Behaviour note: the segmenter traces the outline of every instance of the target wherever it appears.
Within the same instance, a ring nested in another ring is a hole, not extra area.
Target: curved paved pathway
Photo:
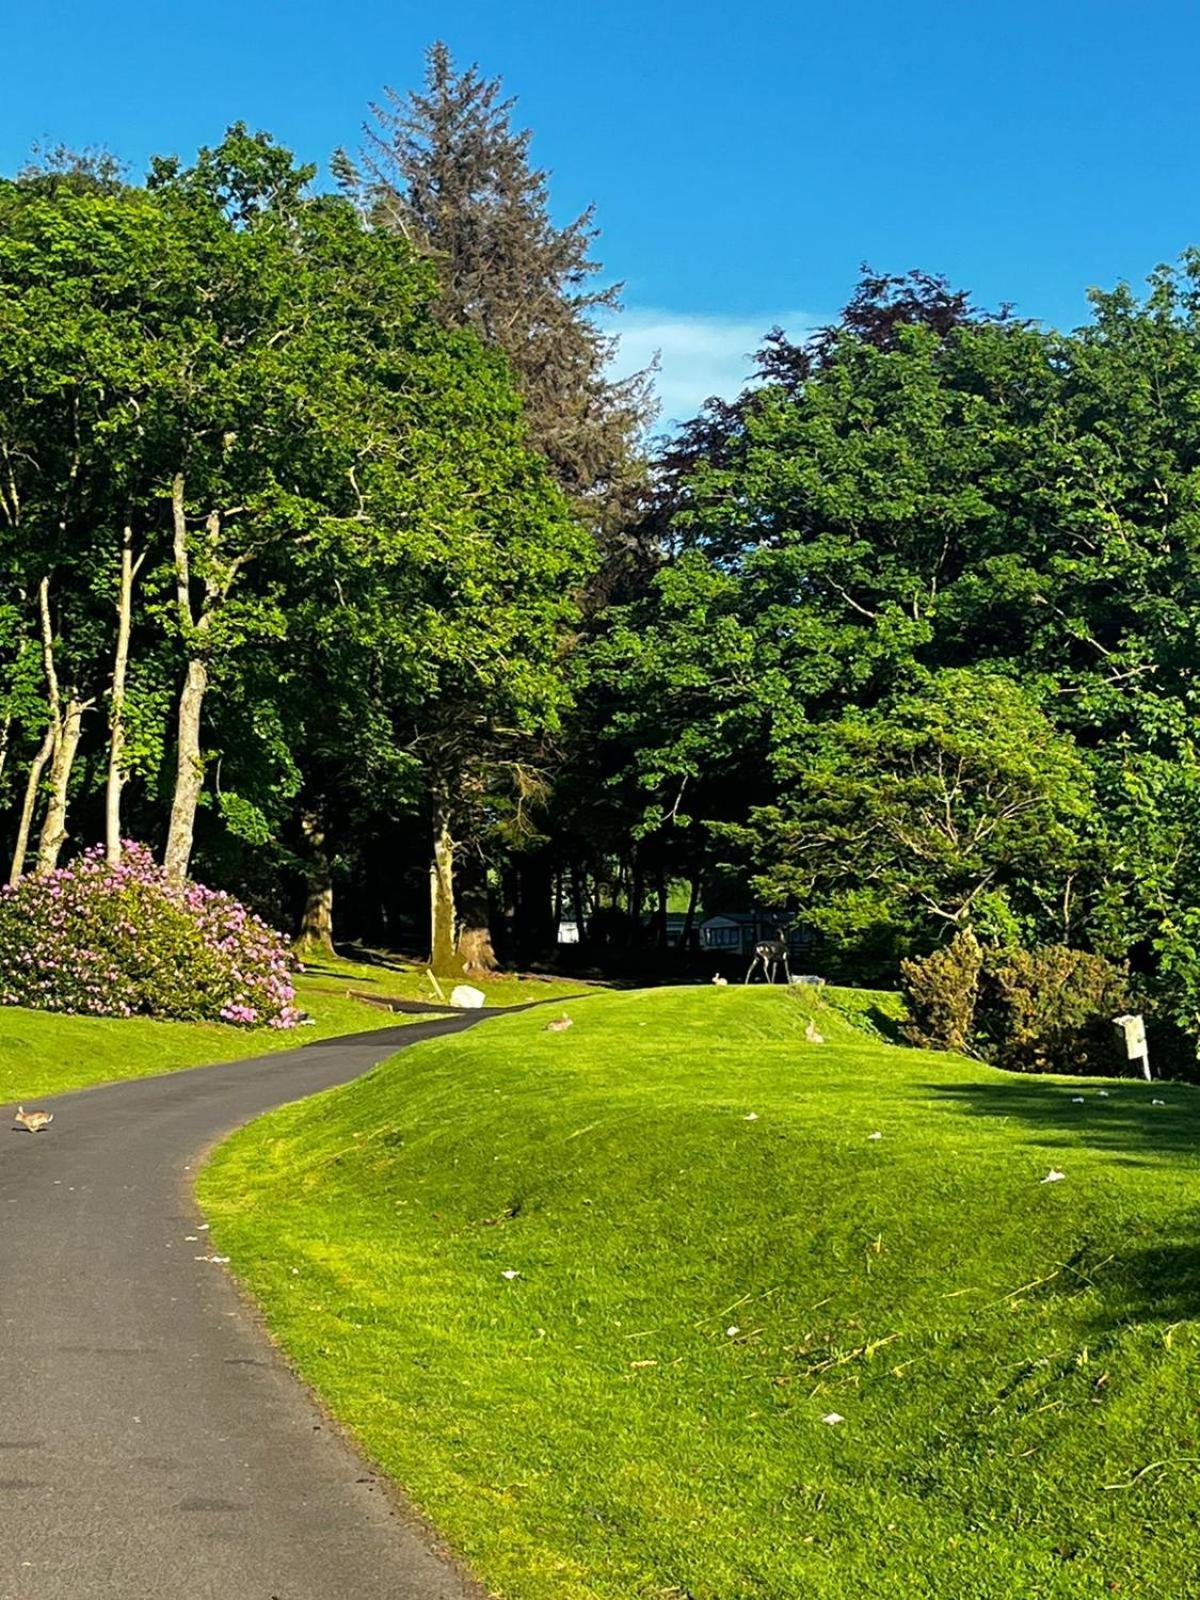
[[[199,1258],[211,1254],[191,1188],[191,1175],[204,1149],[229,1130],[273,1106],[352,1079],[401,1047],[477,1022],[479,1013],[312,1044],[287,1053],[58,1096],[54,1127],[37,1137],[0,1127],[0,1600],[463,1600],[478,1593],[442,1557],[324,1417],[263,1336],[222,1266]]]

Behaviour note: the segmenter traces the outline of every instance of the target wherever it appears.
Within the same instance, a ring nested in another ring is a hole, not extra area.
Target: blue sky
[[[1071,326],[1086,316],[1085,287],[1141,276],[1200,236],[1200,7],[1192,0],[1062,0],[894,4],[855,0],[834,4],[639,4],[618,0],[599,6],[443,0],[442,4],[241,0],[43,1],[39,8],[4,0],[0,168],[11,171],[38,140],[104,144],[139,168],[153,150],[188,154],[236,118],[269,129],[308,159],[324,159],[336,144],[355,145],[365,106],[386,82],[402,88],[419,78],[423,46],[443,36],[458,56],[504,76],[554,178],[555,205],[565,215],[596,201],[604,265],[626,284],[625,361],[662,349],[664,416],[687,415],[708,392],[735,390],[760,333],[776,321],[798,330],[835,312],[851,292],[859,263],[945,272],[987,304],[1010,298],[1024,314]]]

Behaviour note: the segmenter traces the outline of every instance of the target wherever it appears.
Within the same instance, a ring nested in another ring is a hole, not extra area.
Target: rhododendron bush
[[[293,1027],[302,1017],[294,1002],[291,958],[281,937],[231,895],[196,884],[172,885],[145,847],[129,843],[119,864],[109,865],[101,849],[90,850],[68,866],[44,875],[31,874],[0,890],[0,1003],[99,1016],[142,1016],[254,1026]]]

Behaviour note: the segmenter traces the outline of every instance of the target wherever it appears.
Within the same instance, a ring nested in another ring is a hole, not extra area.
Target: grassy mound
[[[221,1148],[200,1184],[219,1244],[254,1290],[299,1368],[494,1590],[515,1600],[755,1600],[1197,1595],[1196,1382],[1200,1319],[1200,1097],[1190,1088],[1007,1077],[966,1060],[889,1046],[887,1009],[874,998],[732,988],[598,995],[569,1003],[575,1027],[546,1033],[547,1012],[522,1014],[416,1049],[349,1088],[270,1114]]]

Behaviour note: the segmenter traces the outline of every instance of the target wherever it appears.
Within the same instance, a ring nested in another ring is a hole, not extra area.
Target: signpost
[[[1142,1074],[1147,1081],[1151,1081],[1151,1075],[1144,1019],[1140,1014],[1126,1014],[1114,1019],[1114,1024],[1121,1035],[1127,1059],[1132,1062],[1140,1062]]]

